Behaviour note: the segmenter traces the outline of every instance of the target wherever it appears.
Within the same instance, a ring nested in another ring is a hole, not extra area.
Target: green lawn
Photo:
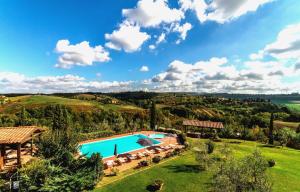
[[[290,103],[285,105],[289,106],[287,107],[289,108],[295,111],[296,111],[300,112],[300,104],[298,103]]]
[[[211,177],[213,173],[213,167],[209,171],[195,172],[192,168],[196,163],[194,159],[194,155],[190,150],[183,155],[172,160],[165,162],[146,170],[142,171],[94,190],[100,192],[138,192],[147,191],[146,186],[156,179],[162,179],[165,183],[163,191],[179,191],[190,192],[209,191],[211,181]],[[259,149],[266,158],[273,158],[276,162],[275,167],[269,168],[268,172],[272,179],[273,185],[273,191],[283,192],[284,191],[300,191],[300,151],[287,148],[269,148],[255,142],[242,142],[238,144],[230,143],[230,146],[233,150],[234,155],[239,158],[253,152],[256,147]],[[224,140],[228,143],[233,140]],[[132,173],[131,169],[128,173]],[[196,140],[192,140],[193,143]],[[220,146],[220,143],[216,144]]]

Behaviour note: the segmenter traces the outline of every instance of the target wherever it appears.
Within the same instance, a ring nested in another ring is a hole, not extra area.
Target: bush
[[[184,146],[187,150],[190,146],[190,143],[186,141],[184,144]]]
[[[173,156],[173,153],[172,152],[168,152],[165,154],[165,158],[169,158]]]
[[[209,154],[213,153],[215,146],[215,145],[210,139],[207,143],[206,141],[207,151],[208,155]]]
[[[158,155],[154,157],[153,156],[152,162],[155,163],[159,163],[161,161],[162,157]]]
[[[150,191],[156,191],[161,190],[164,183],[163,180],[157,179],[159,180],[156,180],[151,184],[147,186],[147,190]]]
[[[176,129],[166,128],[160,127],[156,130],[159,132],[162,132],[175,134],[179,135],[178,134],[182,133],[182,131]]]
[[[79,136],[78,135],[80,141],[82,141],[90,139],[94,139],[103,137],[107,137],[111,136],[115,134],[115,132],[110,130],[105,131],[92,132],[88,133],[80,133]]]
[[[149,162],[145,160],[141,161],[137,164],[141,167],[149,166]]]
[[[296,132],[293,130],[289,128],[281,128],[277,133],[275,139],[280,142],[281,146],[283,146],[287,144],[296,137]]]
[[[275,166],[276,162],[275,164],[275,160],[271,159],[267,161],[269,162],[268,163],[269,167],[271,167]]]
[[[181,145],[182,143],[182,145],[188,140],[186,138],[186,134],[182,133],[178,134],[178,139]]]
[[[183,151],[183,149],[177,148],[175,148],[173,152],[174,157],[176,155],[180,155]]]

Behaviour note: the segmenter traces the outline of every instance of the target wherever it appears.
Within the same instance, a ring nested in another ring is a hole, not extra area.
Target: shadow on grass
[[[241,144],[243,142],[239,141],[231,141],[228,143],[235,144]]]
[[[258,147],[269,148],[281,148],[281,146],[277,146],[268,144],[262,144],[258,145]]]
[[[165,166],[163,167],[171,170],[176,173],[184,172],[189,173],[198,173],[204,170],[198,165],[187,165],[183,164],[185,165],[171,165]]]

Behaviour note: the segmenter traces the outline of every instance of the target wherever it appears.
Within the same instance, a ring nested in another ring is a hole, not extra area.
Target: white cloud
[[[230,21],[239,17],[249,12],[256,11],[260,6],[269,2],[274,1],[272,0],[214,0],[210,1],[200,0],[180,0],[181,5],[181,9],[185,11],[190,10],[195,11],[196,14],[200,22],[204,22],[209,20],[214,21],[220,23],[224,23]]]
[[[188,23],[185,23],[182,25],[177,24],[179,23],[175,24],[175,25],[172,29],[173,32],[177,32],[180,33],[180,39],[176,41],[178,42],[175,44],[179,44],[181,41],[186,39],[187,33],[188,31],[192,29],[192,25],[191,24],[187,22]]]
[[[150,37],[146,32],[142,32],[140,31],[140,27],[137,25],[133,25],[126,21],[120,25],[118,30],[114,30],[111,34],[105,34],[105,39],[109,41],[104,45],[112,49],[119,50],[123,49],[126,52],[134,52],[140,50],[140,49],[144,42],[148,40]]]
[[[244,93],[279,93],[289,91],[291,92],[300,90],[299,87],[295,87],[296,83],[283,83],[282,81],[284,77],[292,77],[300,74],[300,70],[295,70],[294,66],[287,66],[283,63],[275,61],[270,61],[266,62],[260,61],[249,61],[241,63],[242,66],[231,65],[226,58],[212,58],[207,61],[199,61],[193,64],[189,64],[178,60],[171,62],[166,70],[156,75],[152,78],[152,82],[154,85],[154,90],[161,91],[180,91],[203,92],[221,92]]]
[[[150,46],[149,44],[149,49],[152,50],[153,50],[157,47],[155,45],[151,44]]]
[[[148,66],[142,66],[140,69],[141,72],[148,72],[149,70]]]
[[[122,12],[123,16],[129,21],[139,25],[143,27],[156,27],[163,23],[172,23],[176,21],[180,21],[184,16],[184,12],[178,9],[168,7],[168,1],[166,0],[140,0],[137,4],[136,8],[130,9],[123,9]]]
[[[259,53],[253,53],[249,55],[249,58],[252,60],[259,60],[263,58],[264,56],[264,52],[262,51],[257,52]]]
[[[160,36],[158,36],[156,41],[155,44],[153,44],[149,45],[149,49],[152,50],[156,49],[157,46],[161,43],[167,41],[165,40],[166,34],[167,33],[162,32]]]
[[[290,25],[281,30],[278,35],[275,41],[271,43],[266,45],[263,49],[258,51],[258,53],[254,53],[249,55],[250,59],[255,60],[262,60],[266,58],[266,56],[272,56],[276,63],[285,62],[290,62],[291,65],[294,66],[294,70],[297,70],[300,60],[300,23],[297,24],[291,25]],[[291,75],[293,73],[291,70],[287,72]],[[278,66],[271,66],[274,67],[278,68]]]
[[[161,33],[161,34],[158,38],[156,42],[157,45],[165,41],[166,34],[165,33]]]
[[[131,81],[88,81],[84,78],[79,76],[72,75],[56,76],[49,76],[27,77],[19,73],[5,72],[0,72],[0,85],[2,88],[0,91],[2,93],[39,93],[44,92],[42,93],[65,92],[76,92],[99,91],[103,92],[120,91],[127,91],[132,89],[131,86],[134,83]]]
[[[266,45],[266,46],[263,51],[266,54],[270,55],[275,58],[280,59],[296,59],[300,58],[300,23],[294,25],[290,25],[283,29],[278,35],[276,41],[270,44]]]
[[[99,45],[100,46],[91,47],[87,41],[84,41],[80,43],[73,45],[72,46],[68,40],[59,40],[56,45],[56,49],[55,47],[56,52],[60,54],[58,58],[57,65],[56,63],[55,67],[64,68],[70,68],[74,66],[90,66],[94,64],[92,63],[99,62],[106,62],[110,60],[109,54],[103,47]]]

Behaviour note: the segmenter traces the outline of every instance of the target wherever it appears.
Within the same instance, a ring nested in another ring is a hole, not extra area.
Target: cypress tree
[[[274,140],[273,131],[274,125],[273,120],[274,122],[274,115],[272,111],[270,119],[269,132],[269,144],[273,145],[274,144]]]
[[[157,121],[156,118],[156,106],[155,101],[152,101],[150,111],[150,129],[153,130],[155,129],[156,121]]]
[[[19,125],[22,126],[23,126],[27,125],[27,121],[28,115],[26,110],[25,107],[22,107],[22,109],[20,113],[19,121]]]

